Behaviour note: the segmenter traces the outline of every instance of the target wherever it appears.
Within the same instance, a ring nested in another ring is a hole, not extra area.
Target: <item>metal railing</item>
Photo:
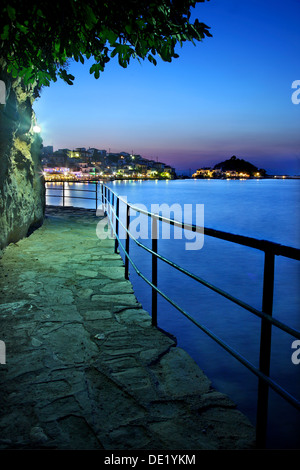
[[[101,181],[101,202],[108,219],[115,238],[115,254],[120,246],[125,256],[125,278],[129,280],[129,262],[138,275],[152,288],[152,303],[151,307],[152,325],[157,327],[157,319],[158,313],[157,308],[158,294],[162,297],[242,364],[249,370],[258,377],[257,411],[256,416],[256,443],[258,448],[265,448],[267,433],[268,405],[269,388],[271,388],[299,411],[300,407],[300,402],[270,377],[271,347],[272,325],[289,334],[295,338],[300,339],[300,332],[278,320],[272,316],[273,306],[275,256],[281,256],[300,261],[300,250],[293,247],[283,245],[265,240],[261,240],[213,229],[180,222],[141,209],[129,203]],[[158,253],[158,221],[190,231],[203,233],[205,235],[262,251],[265,255],[264,266],[262,306],[261,311],[192,273]],[[256,367],[206,327],[202,325],[158,288],[157,265],[158,259],[241,307],[260,318],[261,322],[259,369]],[[152,236],[151,249],[135,238],[129,230],[130,222],[130,208],[151,218]],[[152,255],[152,272],[150,280],[140,271],[130,256],[130,239]],[[62,197],[64,206],[66,197],[72,198],[77,196],[66,195],[63,181],[63,188],[50,188],[59,190],[63,193],[57,196],[51,195],[50,197]],[[125,226],[120,217],[120,201],[125,204],[126,208]],[[77,197],[83,199],[94,199],[97,207],[98,203],[98,182],[88,182],[96,185],[93,198]],[[121,242],[119,234],[121,225],[125,231],[125,247]],[[79,189],[67,187],[70,191]]]
[[[152,289],[152,325],[157,327],[157,300],[158,294],[162,297],[253,373],[258,377],[257,411],[256,418],[256,443],[258,448],[266,448],[269,388],[271,388],[299,411],[300,407],[300,402],[286,390],[270,378],[271,346],[271,337],[272,325],[300,340],[300,332],[278,320],[272,316],[274,283],[275,256],[281,256],[300,261],[300,250],[295,248],[264,240],[257,239],[208,228],[180,222],[141,209],[129,203],[117,194],[109,187],[101,184],[101,198],[105,213],[108,218],[115,237],[115,253],[121,247],[125,256],[125,277],[129,280],[129,262],[136,272]],[[265,252],[263,286],[262,307],[261,311],[235,297],[185,269],[158,253],[158,221],[192,231],[203,233],[208,236],[260,250]],[[255,366],[207,328],[201,324],[175,302],[159,289],[157,281],[157,262],[158,258],[182,273],[250,312],[261,319],[260,352],[259,369]],[[130,208],[151,218],[152,232],[152,247],[148,247],[135,238],[129,230],[130,222]],[[152,275],[150,280],[139,270],[129,254],[130,246],[129,241],[130,239],[152,255]],[[120,218],[120,201],[126,205],[126,221],[124,225]],[[120,225],[125,231],[125,248],[121,242],[119,235]]]
[[[51,197],[62,198],[62,205],[65,206],[65,199],[67,198],[76,199],[95,200],[95,209],[97,209],[98,203],[98,181],[83,181],[79,183],[83,184],[90,184],[95,185],[95,190],[78,189],[70,187],[70,184],[75,184],[79,182],[73,181],[68,182],[68,181],[47,180],[45,183],[45,197]],[[93,197],[75,196],[66,194],[66,182],[68,186],[67,191],[86,192],[90,192],[94,193]],[[56,191],[60,191],[61,194],[58,195],[48,194],[48,189]],[[59,184],[59,187],[52,187],[48,188],[47,185],[49,183],[55,183]]]

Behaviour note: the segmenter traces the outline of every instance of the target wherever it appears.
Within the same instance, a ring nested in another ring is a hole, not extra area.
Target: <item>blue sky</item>
[[[132,62],[127,69],[121,68],[113,58],[98,80],[89,74],[89,63],[83,64],[71,63],[69,70],[76,78],[73,87],[59,81],[42,90],[41,97],[33,105],[41,128],[44,145],[52,145],[56,148],[94,147],[114,152],[127,151],[170,164],[179,172],[193,170],[203,166],[211,166],[234,155],[249,161],[273,174],[300,174],[300,106],[292,103],[292,83],[300,78],[299,46],[300,42],[300,0],[211,0],[192,9],[193,15],[210,26],[213,36],[196,45],[186,44],[182,48],[178,47],[179,58],[170,63],[165,63],[159,59],[156,67],[146,61],[141,63]]]

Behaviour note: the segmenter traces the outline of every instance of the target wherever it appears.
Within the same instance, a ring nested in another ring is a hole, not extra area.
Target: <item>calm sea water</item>
[[[177,210],[174,215],[177,219],[188,213],[194,223],[198,222],[196,206],[204,208],[204,226],[279,243],[300,248],[300,180],[196,180],[111,182],[112,189],[133,204],[142,204],[150,210],[154,204],[167,204]],[[195,274],[255,307],[261,310],[264,256],[260,251],[205,236],[203,247],[197,250],[186,250],[187,241],[190,247],[192,240],[187,240],[185,233],[181,239],[174,239],[174,230],[171,230],[171,239],[163,239],[161,230],[158,244],[160,253]],[[260,319],[163,263],[158,261],[158,287],[182,308],[256,366],[259,361]],[[256,417],[257,378],[159,295],[158,312],[158,323],[160,327],[175,335],[179,346],[185,348],[211,380],[215,388],[229,396],[255,425]],[[276,256],[275,272],[274,317],[300,330],[300,298],[299,293],[300,269],[299,262]],[[274,392],[270,391],[268,443],[269,448],[300,448],[300,414]],[[293,338],[273,327],[271,377],[299,399],[300,392],[300,365],[294,365],[291,359]],[[146,310],[151,311],[151,288],[130,268],[130,276],[137,298]],[[131,241],[130,251],[135,263],[142,273],[151,279],[151,256]],[[95,203],[87,200],[69,199],[69,205],[95,208]],[[141,217],[135,233],[141,231],[144,235],[151,232],[140,228],[147,222]],[[61,199],[48,197],[47,204],[59,204]],[[88,184],[82,184],[82,189],[95,189]],[[150,247],[150,239],[142,239],[143,243]],[[125,215],[121,204],[121,217]],[[94,197],[92,192],[83,195]]]

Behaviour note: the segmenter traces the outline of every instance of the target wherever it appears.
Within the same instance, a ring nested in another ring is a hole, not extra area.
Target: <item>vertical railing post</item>
[[[65,205],[65,183],[63,180],[63,208]]]
[[[113,226],[114,228],[114,216],[115,218],[114,209],[114,204],[115,196],[114,192],[110,190],[110,196],[111,194],[110,202],[110,206],[111,224],[111,237],[113,237],[114,231]]]
[[[104,191],[104,184],[102,181],[101,186],[101,199],[102,205],[103,215],[105,212],[104,210],[105,206]]]
[[[267,427],[268,417],[268,402],[269,388],[268,384],[259,378],[258,387],[257,413],[256,430],[256,444],[258,448],[266,448]],[[273,252],[266,251],[265,256],[264,273],[263,290],[262,311],[272,317],[273,303],[274,281],[274,272],[275,256]],[[260,354],[260,360],[259,367],[261,372],[267,376],[269,376],[271,355],[271,347],[272,325],[268,320],[262,318],[261,323]]]
[[[95,196],[96,210],[97,212],[98,202],[98,183],[96,180],[95,185]]]
[[[108,215],[107,214],[107,188],[108,187],[104,186],[104,216]]]
[[[114,202],[115,196],[113,191],[111,194],[111,219],[112,226],[111,228],[113,234],[114,219],[115,215],[114,214]]]
[[[129,238],[130,238],[128,233],[126,230],[126,235],[125,254],[125,279],[129,280],[129,261],[127,254],[129,255]],[[130,207],[127,203],[126,205],[126,228],[129,232],[130,211]]]
[[[117,195],[116,200],[116,217],[115,230],[116,234],[115,243],[115,253],[119,252],[118,251],[118,240],[117,238],[119,234],[119,202],[119,198]]]
[[[158,222],[156,217],[151,217],[152,223],[151,233],[152,241],[152,251],[157,254],[158,244]],[[152,326],[157,327],[157,290],[152,287]],[[152,284],[157,288],[157,256],[154,254],[152,254]]]

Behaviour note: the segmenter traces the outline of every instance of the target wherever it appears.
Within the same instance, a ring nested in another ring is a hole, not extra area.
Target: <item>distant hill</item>
[[[250,174],[252,177],[255,173],[259,172],[261,176],[265,176],[266,172],[264,169],[259,169],[254,165],[249,162],[245,161],[244,159],[240,159],[235,156],[232,156],[231,158],[223,162],[219,163],[214,166],[214,170],[219,169],[221,169],[223,172],[230,171],[242,172]]]

